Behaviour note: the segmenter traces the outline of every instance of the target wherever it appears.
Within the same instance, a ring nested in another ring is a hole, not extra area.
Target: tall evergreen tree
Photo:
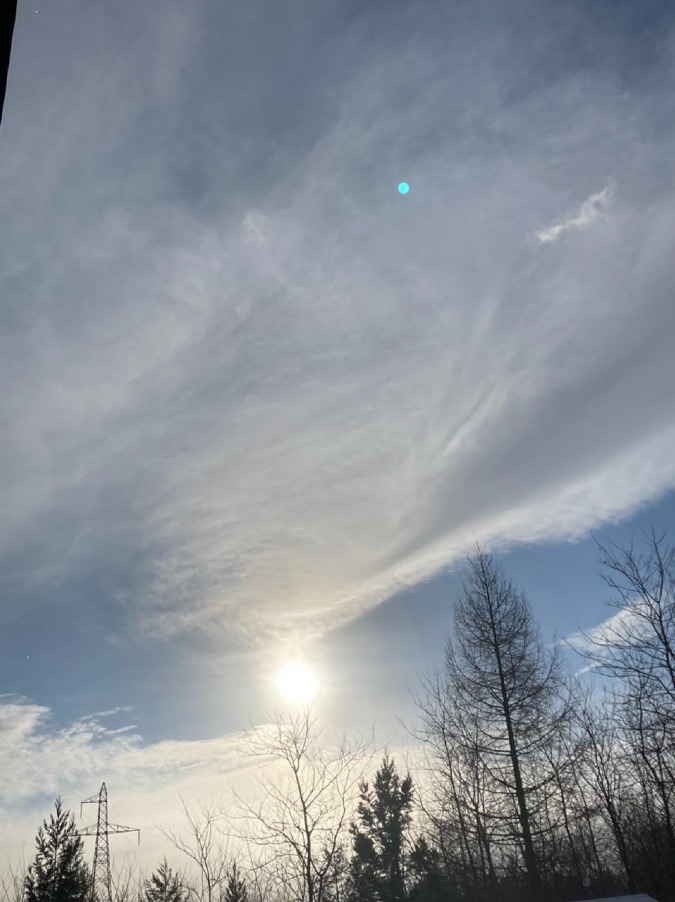
[[[186,889],[178,874],[173,873],[165,858],[158,868],[144,884],[144,902],[185,902],[187,895]]]
[[[360,799],[357,809],[358,821],[351,825],[354,853],[352,861],[352,880],[355,896],[364,902],[401,902],[407,898],[406,887],[406,876],[408,832],[410,826],[414,793],[412,779],[408,773],[402,780],[397,771],[394,762],[387,754],[377,772],[372,788],[366,781],[360,784]]]
[[[249,898],[245,880],[238,868],[236,863],[234,863],[229,873],[225,886],[223,898],[223,902],[248,902]]]
[[[77,833],[73,814],[63,808],[61,799],[57,797],[55,805],[55,814],[51,814],[49,822],[45,820],[40,828],[36,837],[36,855],[28,870],[25,881],[26,902],[86,902],[91,888],[90,874],[83,858],[83,840]]]

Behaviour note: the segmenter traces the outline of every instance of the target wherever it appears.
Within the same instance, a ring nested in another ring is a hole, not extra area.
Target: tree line
[[[507,576],[498,560],[478,547],[468,561],[462,588],[452,605],[453,629],[440,665],[421,679],[415,698],[420,717],[409,729],[425,754],[410,773],[385,752],[375,770],[369,744],[350,735],[333,736],[311,707],[277,714],[270,724],[249,731],[245,751],[260,760],[260,784],[253,800],[237,795],[226,811],[216,804],[184,807],[186,831],[164,835],[192,868],[175,872],[165,859],[150,877],[118,879],[114,902],[495,902],[590,899],[615,894],[645,892],[662,902],[675,902],[675,548],[653,532],[643,535],[639,548],[598,545],[614,614],[603,629],[587,635],[582,653],[598,678],[591,687],[565,667],[561,642],[545,645],[528,600]],[[56,810],[37,832],[35,857],[25,875],[12,871],[3,882],[5,902],[91,902],[91,881],[73,819],[57,799]]]

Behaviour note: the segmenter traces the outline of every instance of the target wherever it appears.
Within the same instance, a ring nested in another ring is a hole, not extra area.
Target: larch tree
[[[551,652],[545,649],[529,605],[524,595],[517,590],[491,555],[479,549],[468,561],[468,574],[453,608],[455,637],[448,641],[445,663],[445,688],[450,692],[469,727],[458,738],[486,769],[483,778],[491,781],[491,795],[500,808],[491,812],[492,820],[501,824],[504,834],[515,835],[532,890],[539,891],[541,876],[535,834],[538,801],[547,782],[553,784],[553,776],[547,773],[546,751],[558,735],[569,714],[568,687],[562,674],[560,654],[556,646]]]

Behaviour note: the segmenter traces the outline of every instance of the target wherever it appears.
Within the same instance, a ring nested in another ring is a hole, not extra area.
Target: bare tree
[[[667,546],[663,535],[659,537],[653,530],[644,534],[647,549],[640,553],[632,543],[626,548],[598,542],[604,573],[603,578],[614,594],[606,603],[618,612],[599,634],[585,637],[591,650],[587,654],[598,666],[601,672],[625,681],[630,687],[643,685],[651,696],[655,717],[660,712],[671,718],[675,709],[675,546]]]
[[[329,734],[326,723],[322,724],[310,706],[288,712],[276,712],[268,725],[251,728],[244,742],[244,750],[250,756],[260,761],[261,769],[255,800],[245,800],[239,793],[234,793],[238,808],[238,837],[251,848],[265,851],[262,862],[258,861],[257,870],[264,869],[273,882],[279,897],[302,902],[323,902],[327,899],[331,877],[347,828],[360,781],[370,758],[369,745],[360,738],[350,739],[344,735]]]
[[[580,784],[581,771],[584,765],[584,754],[587,744],[573,717],[567,727],[545,751],[549,770],[553,777],[554,792],[548,800],[551,810],[549,814],[549,826],[551,841],[547,850],[548,870],[559,886],[563,881],[569,888],[569,894],[581,895],[592,881],[599,886],[602,880],[602,868],[598,863],[597,846],[591,813]],[[575,711],[582,701],[580,690],[575,703]]]
[[[473,817],[484,857],[488,850],[486,826],[491,821],[505,842],[516,842],[508,856],[514,863],[516,850],[522,856],[531,886],[537,891],[541,875],[535,833],[538,813],[544,810],[543,795],[556,780],[547,765],[547,750],[556,739],[569,714],[568,688],[562,674],[559,650],[545,650],[527,600],[505,576],[493,557],[479,549],[468,561],[468,574],[453,608],[455,637],[448,642],[445,661],[445,690],[453,699],[448,709],[459,713],[454,722],[454,735],[473,764],[474,774],[490,797],[487,809],[484,798],[475,797]]]
[[[421,690],[414,696],[420,715],[420,722],[412,734],[427,746],[430,760],[427,798],[422,805],[431,827],[434,840],[441,853],[447,872],[456,874],[460,882],[476,889],[480,886],[485,888],[496,880],[492,843],[493,838],[492,823],[487,810],[489,805],[486,795],[486,772],[475,741],[475,733],[461,708],[446,675],[436,671],[431,677],[421,677]]]
[[[125,858],[121,865],[111,864],[111,879],[112,895],[114,902],[137,902],[141,894],[143,885],[143,875],[135,862],[131,859]]]
[[[642,787],[640,824],[633,831],[642,850],[637,857],[645,858],[643,827],[647,826],[653,837],[652,855],[663,871],[662,861],[670,862],[667,892],[675,892],[675,546],[666,544],[665,535],[658,536],[653,529],[643,533],[643,548],[638,550],[632,542],[628,547],[598,543],[605,572],[604,578],[612,593],[608,603],[616,612],[601,630],[586,636],[587,649],[583,654],[594,661],[598,672],[618,680],[614,716],[625,746],[623,766],[630,765],[633,784]]]
[[[585,765],[580,769],[581,776],[593,794],[604,819],[611,831],[630,892],[635,892],[636,888],[627,841],[627,830],[630,807],[628,776],[620,758],[620,738],[616,728],[615,721],[607,707],[609,703],[606,695],[601,705],[593,707],[588,701],[577,713],[577,719],[583,732],[586,745]]]
[[[196,810],[189,807],[180,796],[183,811],[188,827],[188,836],[182,836],[169,829],[158,828],[177,850],[185,854],[197,867],[198,883],[194,884],[186,879],[186,883],[194,896],[201,902],[217,902],[220,894],[216,892],[227,879],[231,869],[226,833],[222,828],[224,818],[219,801],[209,803],[203,800],[198,803]]]
[[[0,902],[24,902],[26,893],[25,882],[27,867],[23,859],[20,864],[14,864],[8,861],[6,872],[0,878]]]

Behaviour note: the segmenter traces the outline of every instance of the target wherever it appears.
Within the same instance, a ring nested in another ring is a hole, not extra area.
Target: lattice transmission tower
[[[137,832],[140,845],[140,829],[108,823],[108,799],[106,786],[103,782],[99,793],[81,802],[81,813],[82,817],[82,805],[89,803],[98,804],[98,812],[97,823],[89,826],[78,831],[80,836],[96,836],[91,889],[91,902],[112,902],[112,893],[109,848],[109,834]]]

